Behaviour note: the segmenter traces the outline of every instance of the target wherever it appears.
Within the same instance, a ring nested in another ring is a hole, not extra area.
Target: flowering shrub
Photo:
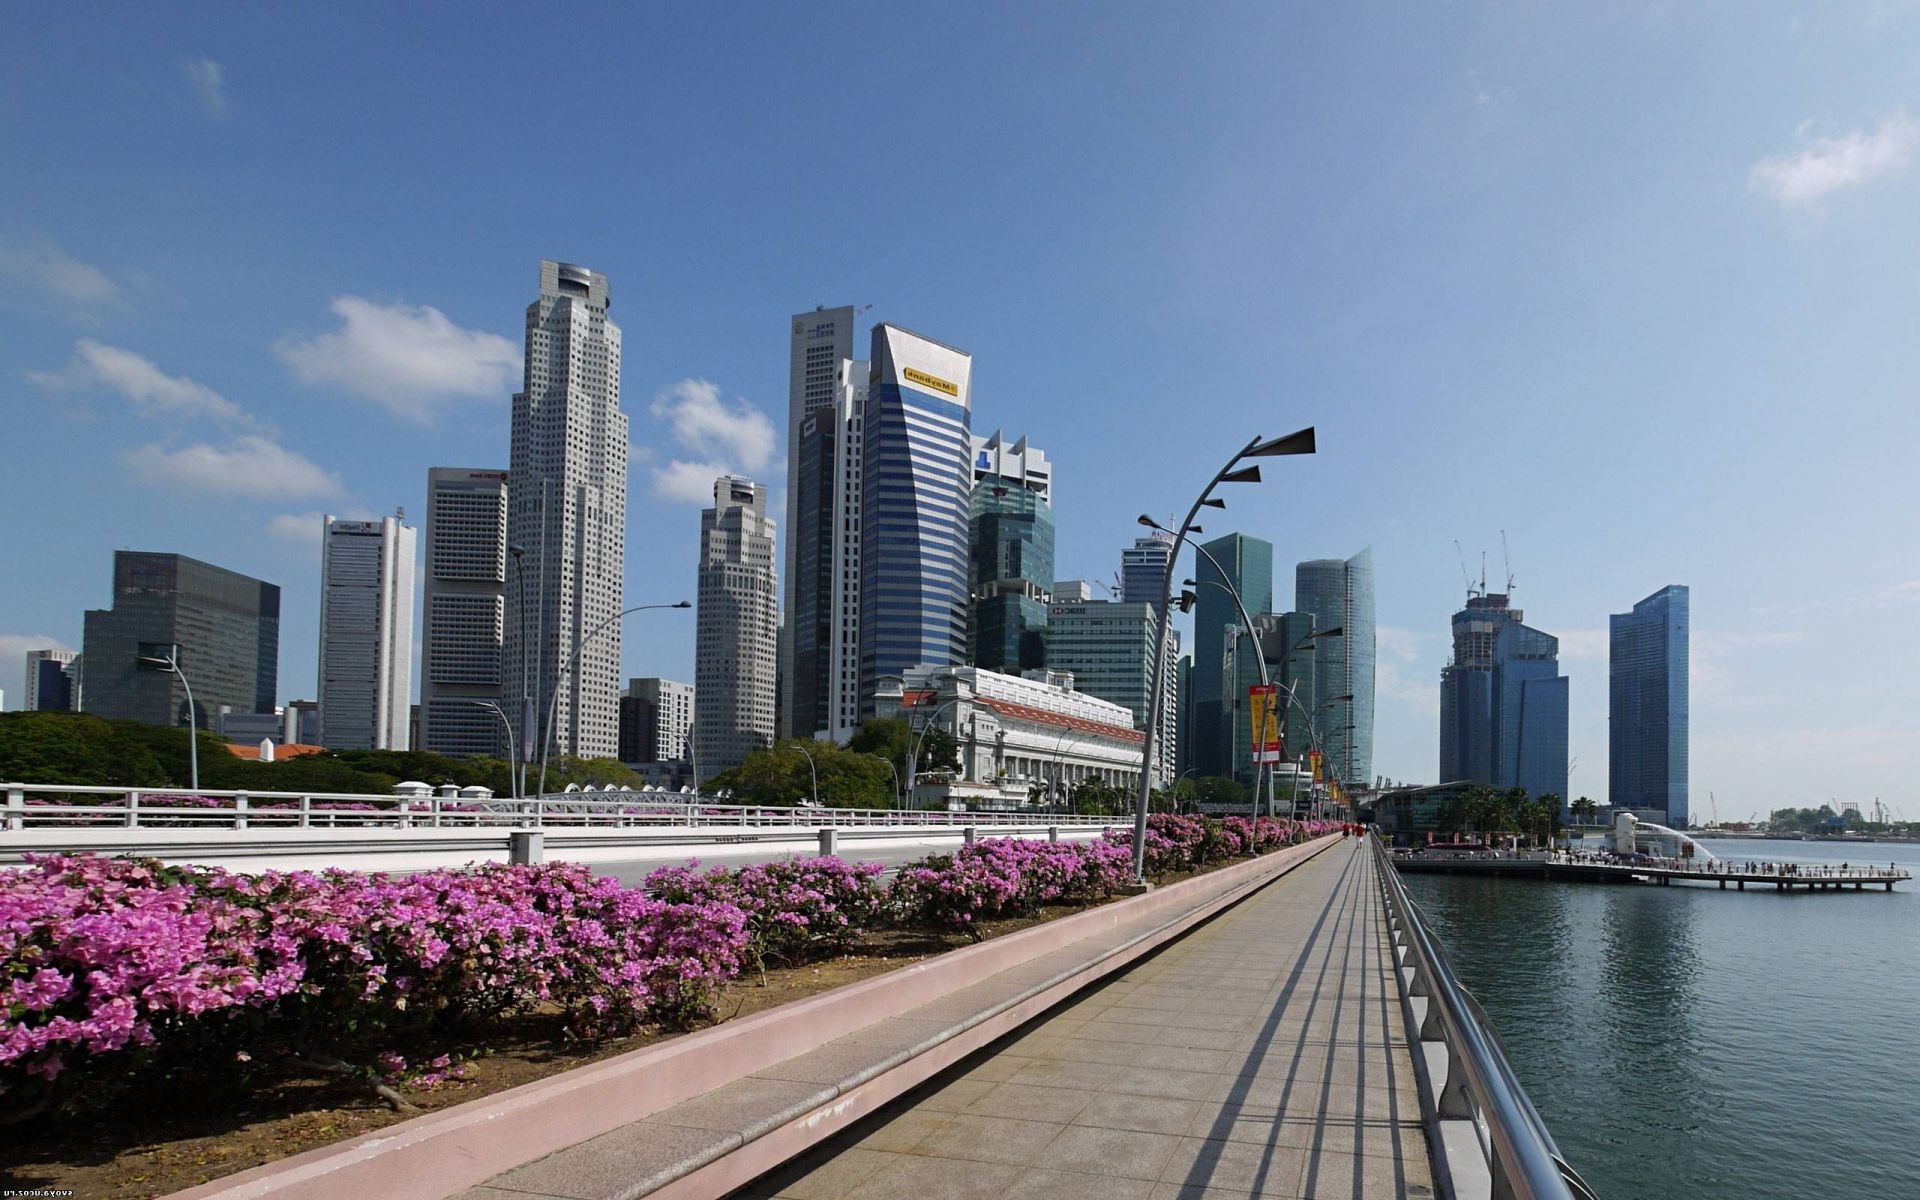
[[[1125,848],[1105,841],[1059,844],[1005,838],[984,840],[949,855],[934,855],[902,868],[890,891],[897,911],[906,923],[932,929],[960,931],[979,941],[979,921],[1027,912],[1043,904],[1088,901],[1106,897],[1127,878],[1131,863]]]
[[[707,1011],[715,989],[738,971],[746,944],[745,915],[731,905],[664,902],[569,864],[426,872],[402,879],[349,872],[238,874],[89,856],[44,856],[20,870],[0,872],[0,1114],[44,1106],[56,1080],[125,1080],[140,1069],[180,1061],[247,1063],[260,1056],[328,1057],[348,1042],[432,1023],[495,1017],[552,1002],[584,1033],[628,1033],[646,1022],[681,1024]]]
[[[747,866],[733,872],[719,867],[701,874],[697,862],[655,870],[642,885],[659,900],[732,905],[746,914],[749,956],[763,968],[768,959],[791,964],[843,951],[856,937],[880,924],[885,896],[877,881],[883,869],[878,863],[851,864],[831,855]]]

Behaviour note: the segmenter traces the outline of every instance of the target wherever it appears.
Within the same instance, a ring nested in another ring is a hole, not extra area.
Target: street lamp
[[[165,655],[136,654],[136,666],[151,670],[164,670],[179,678],[185,690],[188,708],[188,721],[190,768],[190,786],[196,793],[199,789],[197,759],[197,709],[189,681],[179,667],[177,659],[178,649],[176,644],[165,647]]]
[[[512,731],[509,727],[510,759],[517,759],[515,790],[515,799],[526,797],[526,766],[532,751],[533,700],[530,692],[531,674],[529,663],[530,642],[527,629],[528,599],[524,579],[523,558],[526,550],[520,545],[508,545],[508,552],[512,560],[515,574],[516,606],[519,618],[520,668],[520,723],[517,755],[513,754]]]
[[[1222,577],[1220,581],[1205,581],[1214,584],[1229,593],[1241,615],[1245,636],[1253,642],[1256,664],[1263,689],[1270,684],[1264,654],[1251,618],[1237,589],[1227,582],[1227,573],[1217,559],[1202,546],[1182,536],[1177,541],[1184,541],[1212,564]],[[1261,776],[1261,765],[1257,760],[1254,764],[1256,773],[1251,797],[1250,818],[1257,820],[1260,810],[1259,784]],[[1163,532],[1170,532],[1143,514],[1139,522]],[[1272,800],[1272,772],[1267,773],[1269,808]],[[1183,586],[1200,586],[1196,579],[1183,580]],[[1236,633],[1234,641],[1236,655],[1241,634]]]
[[[545,722],[542,727],[541,750],[541,770],[539,778],[539,794],[545,796],[545,781],[557,714],[557,706],[561,680],[573,674],[582,651],[595,638],[620,619],[635,612],[656,609],[687,609],[692,607],[691,602],[682,601],[669,604],[647,604],[632,607],[607,617],[576,642],[565,669],[556,677]],[[577,746],[579,715],[576,709],[574,720]]]
[[[875,758],[887,766],[893,781],[893,790],[896,800],[901,799],[900,786],[900,777],[897,769],[890,758],[876,753],[869,752],[867,756]],[[900,807],[905,807],[903,800]]]
[[[1054,755],[1054,777],[1052,790],[1055,803],[1064,805],[1062,799],[1064,792],[1062,786],[1062,776],[1064,772],[1064,747],[1070,737],[1076,743],[1091,735],[1068,730],[1057,737]]]
[[[1215,487],[1224,482],[1258,482],[1260,478],[1258,463],[1241,468],[1239,464],[1249,458],[1310,454],[1317,452],[1314,427],[1310,427],[1271,441],[1256,437],[1227,461],[1199,494],[1177,530],[1173,550],[1163,568],[1161,594],[1158,600],[1158,624],[1150,696],[1155,701],[1149,705],[1133,839],[1133,869],[1136,880],[1145,881],[1145,834],[1151,798],[1155,744],[1162,705],[1157,700],[1163,695],[1173,570],[1179,546],[1189,532],[1198,532],[1193,522],[1201,507],[1224,507],[1224,502],[1211,497]],[[1151,523],[1151,518],[1143,517],[1143,522]]]
[[[812,787],[812,802],[815,807],[819,807],[819,792],[817,770],[815,763],[810,752],[796,740],[795,746],[806,758],[809,764]]]
[[[917,738],[910,737],[905,783],[906,799],[903,807],[912,808],[916,780],[918,755],[926,736],[941,713],[959,703],[961,698],[957,696],[934,709],[920,728]],[[958,677],[950,673],[932,682],[945,681],[957,681]],[[907,718],[911,732],[911,715]]]
[[[488,709],[501,721],[506,733],[506,741],[509,751],[510,779],[510,787],[516,800],[521,798],[515,753],[515,742],[512,724],[497,702],[490,700],[471,699],[466,702]]]

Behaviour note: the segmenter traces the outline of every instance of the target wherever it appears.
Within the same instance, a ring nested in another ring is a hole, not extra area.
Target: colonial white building
[[[916,736],[930,725],[952,735],[958,744],[961,773],[914,781],[914,807],[1008,808],[1069,797],[1080,782],[1093,778],[1129,794],[1137,789],[1144,756],[1144,733],[1133,728],[1133,715],[1126,707],[1071,690],[1072,676],[1059,672],[1034,672],[1038,678],[1016,677],[975,668],[917,667],[898,677],[883,678],[876,696],[877,716],[904,718]]]

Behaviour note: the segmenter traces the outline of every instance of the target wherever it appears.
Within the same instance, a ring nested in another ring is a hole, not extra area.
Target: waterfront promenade
[[[1423,1197],[1435,1194],[1415,1078],[1371,853],[1353,840],[1322,854],[1161,951],[1127,968],[799,1159],[735,1191],[736,1198],[978,1200],[1054,1197],[1225,1199],[1232,1197]]]
[[[1716,884],[1723,891],[1731,884],[1743,892],[1748,885],[1770,886],[1779,891],[1862,891],[1871,885],[1891,892],[1895,883],[1912,880],[1912,872],[1897,865],[1810,864],[1716,859],[1704,862],[1669,859],[1629,862],[1602,855],[1492,850],[1472,852],[1411,853],[1395,851],[1394,865],[1404,873],[1430,873],[1532,878],[1580,882],[1670,885],[1674,882]]]

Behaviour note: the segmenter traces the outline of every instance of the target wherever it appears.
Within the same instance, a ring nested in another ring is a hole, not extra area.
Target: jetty
[[[1634,861],[1557,851],[1462,850],[1424,851],[1395,851],[1391,858],[1399,872],[1530,878],[1572,882],[1670,885],[1675,882],[1717,885],[1719,889],[1771,886],[1778,891],[1863,891],[1870,886],[1880,886],[1890,893],[1895,883],[1912,879],[1912,872],[1894,865],[1819,865],[1770,862],[1662,860]]]

